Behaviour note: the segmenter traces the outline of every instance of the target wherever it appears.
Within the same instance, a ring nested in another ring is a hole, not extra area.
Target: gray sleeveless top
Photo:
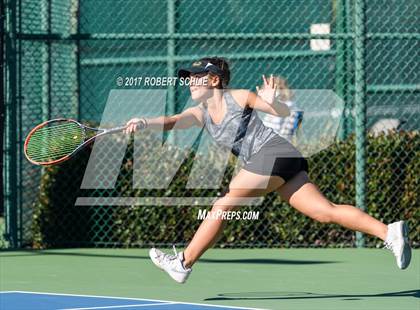
[[[226,105],[226,112],[224,117],[220,124],[215,124],[208,113],[207,108],[203,105],[199,105],[203,112],[204,127],[216,142],[220,145],[230,148],[233,154],[246,162],[249,160],[250,156],[258,152],[264,144],[268,142],[271,138],[280,137],[270,128],[265,126],[254,110],[248,107],[244,109],[236,102],[230,93],[225,91],[223,94]]]

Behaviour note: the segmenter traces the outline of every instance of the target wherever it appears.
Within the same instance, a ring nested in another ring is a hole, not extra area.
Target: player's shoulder
[[[230,89],[228,91],[235,100],[237,102],[242,106],[246,106],[250,96],[252,96],[253,93],[250,91],[246,89]]]
[[[249,95],[250,91],[246,89],[231,89],[227,90],[232,96],[243,97],[245,97]]]

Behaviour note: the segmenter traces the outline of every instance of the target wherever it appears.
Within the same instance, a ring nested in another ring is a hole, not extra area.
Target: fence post
[[[51,56],[51,42],[48,37],[47,42],[43,42],[42,51],[42,75],[42,107],[42,121],[46,121],[51,119],[51,63],[52,65]],[[42,30],[46,32],[49,36],[51,33],[51,1],[47,0],[42,0],[40,5],[41,17],[41,24]]]
[[[365,173],[366,163],[366,136],[366,112],[365,95],[366,91],[365,72],[365,0],[356,0],[355,3],[355,97],[356,127],[355,131],[356,135],[356,206],[362,210],[366,210],[366,177]],[[364,237],[362,233],[356,231],[356,247],[364,247]]]
[[[76,65],[76,89],[74,103],[73,101],[74,107],[72,113],[75,118],[80,121],[81,120],[80,91],[80,80],[81,76],[80,65],[80,55],[81,47],[79,33],[80,35],[80,25],[79,21],[80,11],[80,5],[78,0],[71,0],[71,20],[70,25],[72,34],[76,34],[77,36],[75,43]]]
[[[5,178],[5,195],[6,237],[9,241],[10,247],[14,248],[19,247],[20,243],[18,239],[18,223],[17,180],[18,171],[17,168],[17,138],[16,134],[17,122],[17,107],[16,94],[17,90],[16,59],[16,0],[11,0],[6,3],[6,66],[5,75],[6,73],[6,103],[5,114],[6,126],[5,131],[6,135],[5,144],[4,172]]]
[[[347,86],[347,76],[346,72],[347,68],[346,59],[347,50],[346,49],[347,45],[346,43],[347,39],[340,38],[342,39],[336,39],[336,64],[335,83],[335,87],[337,95],[343,100],[344,104],[344,112],[341,118],[338,135],[338,140],[344,140],[347,135],[346,129],[347,123],[347,119],[346,110],[348,105]],[[338,0],[336,8],[336,32],[340,34],[342,33],[346,33],[346,5],[345,0]]]
[[[171,77],[175,76],[175,59],[174,61],[175,55],[175,39],[169,38],[167,41],[167,76]],[[176,5],[175,0],[167,0],[167,31],[168,35],[174,35],[176,30],[175,19]],[[167,89],[168,93],[166,115],[172,115],[176,113],[176,105],[175,90],[175,86],[170,85]],[[165,134],[165,138],[169,137]]]
[[[6,97],[5,86],[4,84],[5,80],[6,69],[4,59],[5,61],[5,52],[4,54],[5,46],[5,16],[6,18],[5,11],[5,2],[2,0],[0,0],[0,52],[2,61],[0,65],[2,76],[0,80],[0,124],[1,128],[5,128]],[[1,217],[4,213],[5,198],[4,193],[4,181],[3,176],[0,179],[0,185],[1,189],[0,196],[0,200],[4,203],[0,208],[0,215]],[[4,149],[5,151],[4,144],[5,142],[3,133],[0,136],[0,144],[2,145],[2,149],[0,155],[0,162],[4,164]]]

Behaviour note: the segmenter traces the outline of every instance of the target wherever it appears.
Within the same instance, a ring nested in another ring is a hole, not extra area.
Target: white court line
[[[255,310],[269,310],[262,308],[256,308],[244,307],[225,305],[216,305],[201,303],[194,303],[175,301],[164,300],[150,299],[132,298],[118,297],[107,296],[95,295],[71,294],[51,293],[45,292],[23,291],[4,291],[7,293],[16,293],[37,294],[42,295],[65,296],[87,297],[96,298],[105,298],[116,299],[135,300],[161,302],[176,303],[180,304],[195,305],[211,307],[218,308],[226,308],[226,307],[234,309]]]
[[[19,293],[16,291],[0,291],[0,294],[5,293]]]
[[[141,304],[124,305],[108,306],[93,307],[79,308],[68,308],[56,309],[59,310],[81,310],[100,309],[124,308],[135,307],[155,306],[174,304],[179,304],[176,302],[169,302],[165,303],[161,303]]]

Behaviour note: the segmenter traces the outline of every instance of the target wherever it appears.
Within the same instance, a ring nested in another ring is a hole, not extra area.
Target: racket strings
[[[72,125],[75,128],[82,130],[83,139],[84,138],[94,136],[95,134],[91,132],[87,132],[78,125],[76,123],[68,122],[64,125],[57,125],[39,128],[37,131],[45,133],[53,132],[54,134],[59,133],[59,132],[68,130],[69,129],[64,127],[67,127],[68,125]],[[93,129],[93,130],[98,131],[100,130],[97,130]],[[36,137],[31,137],[31,139],[34,138]],[[87,128],[90,129],[92,128]]]
[[[41,162],[58,159],[62,157],[70,154],[76,149],[78,145],[70,147],[63,149],[65,148],[60,149],[60,152],[56,152],[46,151],[49,153],[44,152],[40,153],[32,153],[28,152],[28,155],[35,161]]]
[[[75,140],[79,140],[79,138],[83,138],[83,137],[80,132],[78,132],[74,130],[69,130],[63,131],[65,130],[59,130],[61,131],[53,132],[35,132],[31,138],[31,141],[36,142],[43,142],[47,141],[51,143],[57,142],[61,142],[65,139],[64,138],[68,139],[70,136]]]
[[[27,147],[27,154],[33,161],[40,162],[45,162],[57,160],[72,153],[72,152],[84,142],[84,130],[78,124],[71,122],[65,122],[67,123],[57,124],[47,127],[43,127],[34,132],[28,142]]]
[[[80,143],[80,141],[83,141],[83,137],[82,133],[74,131],[67,131],[65,132],[59,132],[52,134],[47,134],[47,135],[43,133],[35,135],[31,140],[31,146],[30,151],[45,150],[45,146],[50,146],[52,147],[61,146],[63,149],[69,146]]]
[[[70,154],[80,145],[80,143],[76,143],[72,145],[67,145],[63,147],[63,146],[57,143],[51,143],[45,147],[38,147],[35,149],[29,147],[27,153],[30,158],[35,161],[42,162],[50,161],[60,159],[60,158]]]
[[[56,144],[57,145],[50,145],[47,150],[46,148],[45,148],[38,151],[37,150],[33,151],[28,151],[28,154],[33,160],[41,162],[45,161],[49,161],[58,159],[71,153],[80,145],[78,144],[77,144],[65,147],[60,146]],[[60,148],[59,150],[57,149]]]
[[[52,133],[56,134],[61,132],[65,132],[69,131],[69,129],[82,129],[76,124],[66,124],[72,126],[67,126],[61,125],[45,127],[40,128],[33,134],[32,138],[39,138],[41,134],[47,134]]]

